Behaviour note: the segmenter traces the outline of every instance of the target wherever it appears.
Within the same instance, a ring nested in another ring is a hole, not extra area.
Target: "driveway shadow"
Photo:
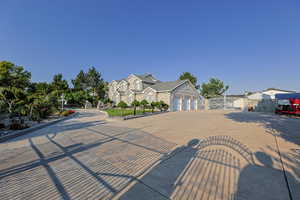
[[[300,145],[300,119],[292,118],[290,118],[282,116],[267,114],[259,113],[237,112],[233,112],[231,113],[225,114],[225,117],[234,121],[244,123],[258,123],[268,130],[268,132],[272,134],[280,137],[286,140],[295,144]]]
[[[52,135],[45,135],[44,139],[44,143],[35,142],[33,138],[28,138],[30,145],[24,147],[1,152],[0,169],[0,189],[1,187],[0,199],[12,199],[16,198],[27,199],[110,199],[124,188],[127,184],[136,179],[136,174],[148,168],[156,161],[170,150],[175,144],[164,140],[137,129],[132,129],[108,126],[95,126],[87,132],[81,131],[71,133],[73,137],[52,137]]]
[[[273,168],[273,164],[272,157],[264,152],[256,152],[255,155],[257,159],[262,165],[250,164],[243,168],[240,174],[238,183],[237,187],[237,191],[235,195],[235,199],[250,200],[254,199],[273,200],[285,200],[297,199],[295,195],[291,193],[290,186],[292,184],[295,188],[299,188],[299,182],[288,172]]]
[[[19,141],[29,139],[31,139],[35,137],[45,136],[51,134],[53,138],[54,137],[64,131],[75,131],[77,130],[100,125],[106,124],[106,121],[104,120],[99,119],[87,121],[88,122],[81,121],[79,120],[83,120],[85,118],[93,117],[98,115],[99,117],[100,115],[96,113],[92,113],[84,112],[83,113],[79,113],[74,117],[73,118],[62,121],[49,126],[32,132],[9,140],[2,143],[7,143]]]
[[[179,147],[162,158],[160,163],[150,170],[146,175],[139,179],[135,185],[129,189],[126,193],[122,195],[120,199],[125,200],[133,200],[144,199],[144,200],[169,199],[234,199],[236,193],[238,177],[241,170],[241,159],[251,165],[253,165],[253,156],[250,150],[243,144],[229,136],[213,136],[202,140],[194,139],[190,141],[187,145]]]

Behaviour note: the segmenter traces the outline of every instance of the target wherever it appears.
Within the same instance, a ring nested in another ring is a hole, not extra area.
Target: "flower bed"
[[[61,111],[60,116],[68,116],[76,112],[73,110],[66,110],[62,112]]]

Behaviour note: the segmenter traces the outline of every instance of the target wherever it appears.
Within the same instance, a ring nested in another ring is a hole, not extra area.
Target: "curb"
[[[151,116],[156,115],[162,114],[169,113],[169,111],[162,111],[164,112],[159,112],[147,114],[144,114],[132,116],[127,116],[123,117],[123,120],[127,120],[134,119],[138,118]]]
[[[99,110],[100,113],[102,113],[107,117],[109,117],[108,113],[105,111]]]
[[[70,115],[69,116],[58,119],[48,122],[40,124],[37,125],[32,127],[21,130],[15,131],[14,133],[10,134],[7,135],[0,138],[0,143],[4,142],[10,139],[16,138],[16,137],[24,135],[28,133],[30,133],[43,128],[54,124],[62,121],[67,120],[78,115],[78,112],[75,113]]]

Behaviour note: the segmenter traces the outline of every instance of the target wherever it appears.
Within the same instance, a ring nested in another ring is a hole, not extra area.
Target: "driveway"
[[[45,128],[7,142],[0,144],[0,199],[138,199],[273,199],[299,199],[300,155],[300,139],[296,133],[300,131],[299,119],[292,119],[263,114],[222,111],[185,112],[169,113],[126,121],[106,121],[104,115],[96,111],[82,112],[75,118]]]

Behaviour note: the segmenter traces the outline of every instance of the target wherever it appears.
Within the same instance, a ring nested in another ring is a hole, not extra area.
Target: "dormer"
[[[118,84],[118,91],[120,91],[125,92],[128,88],[129,83],[125,80],[121,80]]]

